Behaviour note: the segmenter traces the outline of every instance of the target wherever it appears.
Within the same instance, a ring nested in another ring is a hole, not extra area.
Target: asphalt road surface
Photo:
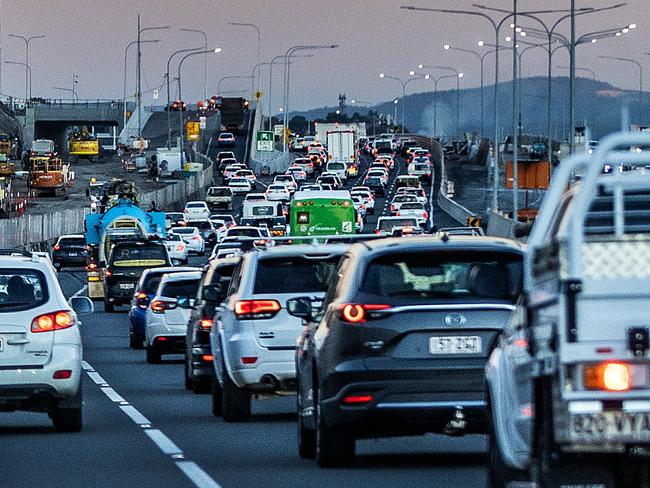
[[[356,463],[350,468],[325,470],[318,468],[314,461],[298,458],[294,396],[253,402],[253,416],[249,423],[229,424],[211,414],[210,395],[198,395],[184,389],[182,356],[165,356],[162,365],[147,365],[144,351],[129,350],[126,306],[111,314],[105,314],[101,303],[97,303],[97,311],[83,320],[82,330],[84,345],[84,430],[79,434],[57,434],[45,414],[19,413],[0,413],[0,486],[4,488],[40,486],[50,488],[93,487],[198,487],[203,488],[252,486],[274,487],[299,486],[409,487],[414,486],[461,488],[485,486],[486,440],[482,435],[452,438],[436,435],[419,437],[358,441]],[[60,280],[67,297],[84,289],[84,274],[77,270],[60,272]],[[365,232],[374,230],[374,223],[387,205],[387,199],[378,198],[376,216],[370,216]],[[440,226],[451,225],[450,219],[434,206],[434,222]],[[191,258],[191,264],[200,264],[203,258]],[[402,173],[405,165],[400,161],[399,168]]]

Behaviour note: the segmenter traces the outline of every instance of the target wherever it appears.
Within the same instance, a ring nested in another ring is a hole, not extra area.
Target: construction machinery
[[[76,162],[80,159],[87,159],[93,162],[99,161],[100,155],[100,145],[98,139],[88,131],[87,127],[83,126],[80,130],[71,134],[68,140],[68,152],[69,158],[72,163]]]
[[[58,154],[54,150],[54,141],[42,139],[33,142],[28,167],[29,172],[28,187],[39,192],[49,194],[49,196],[55,196],[59,189],[65,198],[70,175],[69,170],[69,164],[63,162]]]

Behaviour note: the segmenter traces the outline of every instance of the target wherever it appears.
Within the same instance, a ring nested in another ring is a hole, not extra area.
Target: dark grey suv
[[[354,458],[355,439],[424,434],[430,432],[458,435],[487,432],[484,367],[486,361],[510,315],[521,289],[523,249],[514,242],[495,238],[469,237],[447,238],[421,237],[409,239],[386,239],[353,245],[339,263],[321,309],[313,311],[310,297],[295,298],[287,304],[291,314],[304,318],[308,323],[297,343],[299,452],[302,457],[316,457],[320,466],[343,466]]]

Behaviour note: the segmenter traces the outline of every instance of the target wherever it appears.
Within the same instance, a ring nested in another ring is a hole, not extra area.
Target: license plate
[[[634,412],[606,411],[592,414],[577,414],[571,415],[569,427],[571,440],[593,442],[611,441],[615,442],[622,441],[650,441],[650,412]]]
[[[2,338],[0,338],[0,352],[3,352],[4,350],[4,339]]]
[[[119,286],[120,289],[125,289],[125,290],[129,289],[133,289],[135,286],[135,284],[133,283],[120,283]]]
[[[435,355],[442,354],[477,354],[481,352],[481,337],[477,336],[439,336],[439,337],[430,337],[429,348],[430,353]]]

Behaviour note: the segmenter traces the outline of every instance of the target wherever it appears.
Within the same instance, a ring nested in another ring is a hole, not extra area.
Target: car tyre
[[[233,383],[224,365],[223,370],[224,382],[222,390],[222,413],[223,417],[226,422],[243,422],[249,420],[251,413],[251,397],[250,392],[239,388]]]
[[[51,413],[51,418],[54,426],[57,432],[64,433],[78,432],[82,430],[82,407],[74,408],[62,408],[56,407]]]
[[[220,384],[215,377],[212,382],[211,389],[211,394],[212,400],[211,404],[212,410],[212,414],[217,417],[222,416],[223,398],[223,391]]]
[[[161,360],[161,353],[155,348],[151,346],[149,346],[146,350],[146,359],[147,363],[152,364],[160,364]]]
[[[330,428],[325,425],[320,410],[320,403],[318,403],[317,409],[316,452],[316,460],[318,465],[322,468],[332,468],[349,466],[353,461],[355,453],[355,441],[353,437],[339,429]]]
[[[114,304],[106,300],[104,302],[104,309],[105,313],[114,313],[115,308]]]
[[[302,407],[300,399],[300,390],[297,394],[298,410],[298,419],[297,423],[298,429],[298,452],[300,457],[304,459],[312,459],[316,457],[316,431],[306,428],[304,424],[304,418],[302,414]]]
[[[507,488],[511,482],[522,482],[529,481],[529,477],[525,471],[514,469],[507,465],[504,460],[500,451],[496,437],[496,433],[492,422],[490,422],[489,435],[488,440],[489,444],[488,461],[488,488]]]
[[[129,340],[129,346],[130,348],[135,350],[139,350],[143,349],[144,345],[143,342],[144,342],[143,338],[139,335],[134,333],[130,333]]]
[[[210,378],[200,377],[200,378],[192,380],[192,389],[195,394],[206,394],[211,392],[211,384],[212,382]]]
[[[193,386],[193,382],[191,377],[190,370],[187,359],[185,359],[184,362],[184,385],[185,389],[190,390]]]

